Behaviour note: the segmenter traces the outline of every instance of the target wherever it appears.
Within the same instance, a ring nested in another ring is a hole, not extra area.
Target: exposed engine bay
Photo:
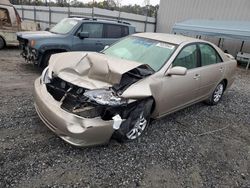
[[[119,114],[122,119],[127,119],[131,111],[137,108],[139,101],[135,101],[131,103],[128,103],[128,99],[123,98],[120,96],[124,90],[134,83],[154,73],[154,71],[149,67],[145,65],[142,65],[138,67],[129,71],[122,75],[120,83],[108,88],[100,89],[96,89],[90,90],[72,84],[56,76],[51,79],[46,81],[46,85],[48,92],[52,95],[54,99],[62,103],[61,108],[71,113],[81,116],[85,118],[91,118],[100,117],[104,120],[111,120],[115,115]]]

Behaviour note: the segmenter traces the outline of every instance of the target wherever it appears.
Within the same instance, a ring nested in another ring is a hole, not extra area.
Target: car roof
[[[95,19],[90,18],[86,18],[82,17],[73,16],[69,18],[72,19],[78,20],[84,22],[91,22],[104,23],[108,23],[117,25],[121,25],[130,27],[134,27],[135,26],[131,26],[130,23],[124,22],[120,20],[110,20],[112,19],[108,20],[109,19],[105,20],[107,19],[101,19],[93,18]]]
[[[134,27],[129,24],[121,22],[109,20],[105,20],[99,19],[95,20],[89,19],[91,20],[81,20],[84,22],[94,22],[92,21],[99,23],[107,23],[112,24],[125,26],[132,27]]]
[[[131,35],[134,36],[141,37],[150,39],[157,40],[164,42],[170,43],[178,45],[184,42],[207,42],[205,41],[185,36],[172,34],[160,33],[151,33],[147,32],[145,33],[138,33]]]
[[[12,6],[12,5],[9,0],[1,0],[0,3],[1,5],[5,5]]]

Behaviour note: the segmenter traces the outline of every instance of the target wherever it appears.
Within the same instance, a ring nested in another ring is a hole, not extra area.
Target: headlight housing
[[[49,76],[49,67],[46,67],[43,71],[41,77],[40,78],[40,82],[41,84],[45,84],[50,83],[51,79]]]
[[[34,47],[36,43],[36,41],[32,39],[32,40],[29,41],[29,45],[30,47]]]
[[[94,89],[96,90],[91,90],[87,91],[83,94],[84,96],[89,98],[91,101],[95,101],[97,103],[102,105],[113,106],[119,106],[127,104],[127,99],[122,98],[118,96],[110,89]]]

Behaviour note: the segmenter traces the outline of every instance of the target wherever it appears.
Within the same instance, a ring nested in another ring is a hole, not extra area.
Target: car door
[[[202,43],[198,45],[199,47],[201,60],[200,79],[201,83],[199,91],[199,95],[201,98],[204,97],[208,96],[214,89],[220,81],[222,81],[225,69],[225,63],[222,62],[222,58],[221,58],[216,50],[210,45],[205,43]]]
[[[196,44],[190,44],[192,45],[185,46],[176,57],[172,63],[172,67],[179,66],[188,68],[186,75],[176,75],[166,76],[163,78],[161,92],[161,97],[160,95],[161,102],[158,104],[159,108],[160,116],[166,114],[184,107],[193,102],[197,100],[200,78],[200,72],[198,58],[198,49]]]
[[[88,23],[83,23],[78,30],[74,36],[73,39],[72,49],[75,51],[100,51],[104,48],[104,44],[102,44],[103,32],[103,25],[102,23],[98,23],[90,22]],[[88,38],[80,38],[77,34],[81,32],[86,32],[90,35],[89,36]]]

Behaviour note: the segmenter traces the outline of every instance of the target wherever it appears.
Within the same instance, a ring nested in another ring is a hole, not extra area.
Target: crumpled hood
[[[53,71],[53,75],[57,76],[62,79],[75,85],[89,89],[93,89],[109,87],[119,83],[123,74],[129,71],[142,65],[141,63],[111,57],[100,53],[92,52],[70,52],[66,53],[63,53],[52,55],[49,64],[49,75],[51,76]]]
[[[25,32],[17,32],[17,36],[25,39],[37,39],[46,38],[50,38],[58,36],[57,34],[54,34],[50,32],[46,31],[29,31]]]

